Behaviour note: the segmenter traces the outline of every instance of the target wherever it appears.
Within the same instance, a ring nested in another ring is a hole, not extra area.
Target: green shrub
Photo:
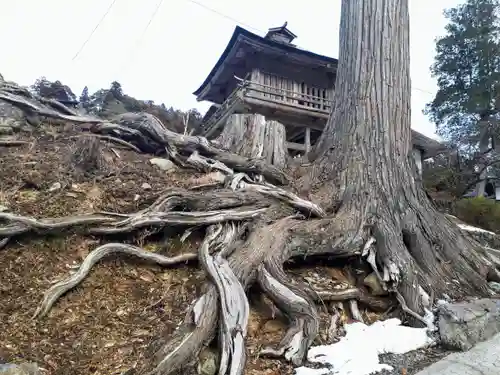
[[[482,197],[477,197],[475,198],[470,198],[458,200],[455,205],[455,214],[458,218],[471,225],[495,232],[500,233],[500,202]]]

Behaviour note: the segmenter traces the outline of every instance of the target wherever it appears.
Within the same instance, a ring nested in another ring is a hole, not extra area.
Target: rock
[[[0,205],[0,212],[4,212],[8,211],[8,207],[4,205]]]
[[[495,293],[500,294],[500,283],[496,282],[489,282],[489,285],[490,287]],[[0,211],[1,213],[1,209]]]
[[[39,375],[40,373],[37,364],[33,363],[23,363],[21,364],[0,364],[0,375]]]
[[[60,182],[56,182],[54,183],[53,183],[49,189],[50,193],[51,192],[58,190],[62,188],[62,186]]]
[[[14,129],[10,126],[4,125],[0,125],[0,135],[10,135],[14,133]]]
[[[151,160],[150,158],[150,163],[157,166],[158,167],[162,170],[168,172],[172,171],[176,169],[175,165],[171,160],[163,158],[152,158]]]
[[[370,290],[371,294],[375,296],[387,295],[387,291],[383,288],[378,279],[377,275],[373,272],[364,278],[363,282],[365,286],[367,286]]]
[[[13,128],[17,128],[21,126],[25,123],[25,119],[24,112],[16,106],[7,102],[8,101],[0,100],[0,126],[3,126]]]
[[[281,320],[277,319],[271,319],[273,320],[269,320],[263,325],[262,330],[262,332],[264,332],[267,334],[279,334],[283,332],[287,328],[286,326]]]
[[[492,337],[500,331],[500,300],[488,299],[473,300],[475,301],[441,304],[438,308],[438,324],[443,346],[464,351],[471,349],[477,343],[484,341]]]
[[[216,353],[208,348],[204,348],[199,355],[199,362],[197,368],[197,373],[200,375],[215,375],[218,370],[217,363],[218,357]]]
[[[143,183],[141,187],[144,190],[149,190],[153,187],[148,183]]]

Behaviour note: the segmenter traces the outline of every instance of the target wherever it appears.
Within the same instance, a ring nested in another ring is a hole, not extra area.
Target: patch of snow
[[[468,225],[464,224],[458,224],[459,228],[460,228],[467,231],[474,232],[487,233],[493,235],[495,235],[495,233],[484,229]]]
[[[352,323],[345,326],[346,334],[340,341],[331,345],[324,345],[313,347],[308,352],[308,361],[323,364],[325,368],[314,369],[303,366],[295,369],[295,375],[366,375],[381,371],[385,369],[392,370],[393,368],[386,364],[380,364],[379,355],[389,353],[402,354],[431,345],[435,341],[427,335],[427,328],[414,328],[402,326],[400,319],[389,319],[377,322],[369,326],[359,322]]]

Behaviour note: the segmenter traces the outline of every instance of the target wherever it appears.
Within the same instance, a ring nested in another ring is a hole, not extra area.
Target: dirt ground
[[[31,236],[11,241],[0,253],[0,363],[34,361],[41,367],[43,375],[110,375],[121,374],[141,359],[141,354],[155,336],[164,330],[173,331],[184,318],[186,309],[196,296],[205,277],[194,265],[166,269],[127,259],[112,258],[99,262],[81,284],[58,300],[47,317],[35,321],[31,318],[43,295],[53,282],[68,276],[72,265],[80,263],[93,248],[112,239],[85,237],[68,233],[63,236]],[[29,144],[17,147],[0,147],[0,210],[7,208],[13,212],[36,217],[53,217],[101,210],[121,212],[132,212],[145,207],[161,192],[173,187],[190,187],[210,182],[210,176],[183,170],[167,173],[149,163],[150,155],[141,155],[101,140],[101,151],[106,167],[89,175],[85,175],[74,167],[71,156],[78,152],[77,144],[83,136],[68,129],[61,132],[47,125],[42,132],[23,137]],[[256,311],[252,311],[249,333],[249,359],[248,374],[291,374],[293,369],[280,361],[259,359],[257,354],[264,339],[279,340],[283,325]],[[170,256],[195,249],[196,241],[183,244],[177,239],[165,240],[161,238],[153,242],[145,239],[147,233],[121,239]],[[150,184],[149,190],[144,190],[143,183]]]
[[[91,250],[104,243],[118,240],[135,244],[169,256],[197,250],[199,238],[182,244],[177,238],[148,237],[147,231],[123,238],[95,238],[68,233],[56,236],[31,235],[11,241],[0,253],[0,363],[34,361],[41,367],[43,375],[120,375],[135,365],[151,341],[164,329],[172,333],[184,318],[187,307],[197,297],[205,275],[194,265],[183,265],[172,268],[162,268],[123,258],[110,258],[99,262],[83,282],[58,300],[46,318],[32,320],[32,316],[50,284],[68,276],[72,266],[81,262]],[[174,187],[188,188],[213,182],[213,175],[180,170],[168,173],[150,164],[151,155],[143,155],[100,140],[100,169],[85,173],[76,164],[80,151],[79,145],[85,136],[71,128],[62,129],[46,125],[40,132],[22,136],[28,144],[14,147],[0,147],[0,208],[37,218],[62,216],[95,211],[133,212],[146,207],[162,192]],[[273,319],[272,313],[259,299],[251,296],[251,311],[247,344],[249,353],[246,375],[285,375],[293,373],[293,368],[284,361],[259,358],[258,353],[263,346],[278,343],[287,325],[279,319]],[[326,289],[351,282],[341,270],[322,266],[310,267],[290,270],[292,276],[307,281],[327,280]],[[324,306],[319,306],[322,324],[317,344],[325,344],[329,317]],[[364,318],[369,322],[381,316],[367,313]]]

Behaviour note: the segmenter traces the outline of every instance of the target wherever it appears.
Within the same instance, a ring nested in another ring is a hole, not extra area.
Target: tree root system
[[[161,232],[170,226],[189,232],[194,228],[204,228],[205,236],[197,252],[168,257],[146,251],[138,247],[119,243],[109,243],[92,250],[74,274],[52,286],[45,294],[35,314],[38,319],[47,314],[61,296],[79,284],[99,260],[112,254],[123,254],[167,267],[196,259],[209,278],[203,292],[192,304],[182,325],[169,337],[159,336],[136,369],[138,374],[167,375],[191,365],[199,352],[216,337],[219,344],[218,374],[242,375],[246,364],[246,339],[249,309],[246,291],[255,283],[287,320],[288,327],[278,347],[262,349],[262,355],[281,356],[295,365],[302,364],[319,331],[318,301],[335,305],[328,336],[335,336],[339,329],[339,302],[345,302],[353,318],[362,322],[360,303],[379,311],[391,306],[354,285],[341,290],[317,291],[304,283],[291,280],[282,266],[291,260],[328,256],[331,262],[337,260],[358,262],[375,274],[380,285],[416,324],[433,325],[426,313],[432,310],[435,297],[445,292],[456,298],[472,293],[488,295],[487,279],[498,275],[498,263],[477,243],[462,236],[458,228],[435,210],[419,188],[403,194],[395,189],[406,205],[391,211],[385,211],[392,203],[382,204],[380,198],[366,193],[366,200],[377,199],[376,213],[368,211],[375,206],[365,202],[361,191],[351,195],[345,190],[331,217],[317,204],[302,198],[285,187],[290,179],[283,170],[260,159],[249,159],[219,148],[203,137],[177,134],[169,130],[155,117],[145,113],[121,115],[110,121],[78,115],[60,104],[37,100],[20,89],[4,85],[0,91],[0,98],[38,115],[76,123],[91,123],[90,131],[99,137],[141,152],[167,155],[178,166],[199,171],[220,171],[227,179],[209,190],[171,190],[164,193],[146,209],[131,213],[96,212],[87,215],[53,218],[34,218],[0,211],[0,246],[8,247],[8,240],[28,234],[36,235],[74,233],[97,236],[124,235],[143,229]],[[452,285],[443,285],[443,280],[460,280]],[[476,251],[472,253],[460,250],[473,247]]]

